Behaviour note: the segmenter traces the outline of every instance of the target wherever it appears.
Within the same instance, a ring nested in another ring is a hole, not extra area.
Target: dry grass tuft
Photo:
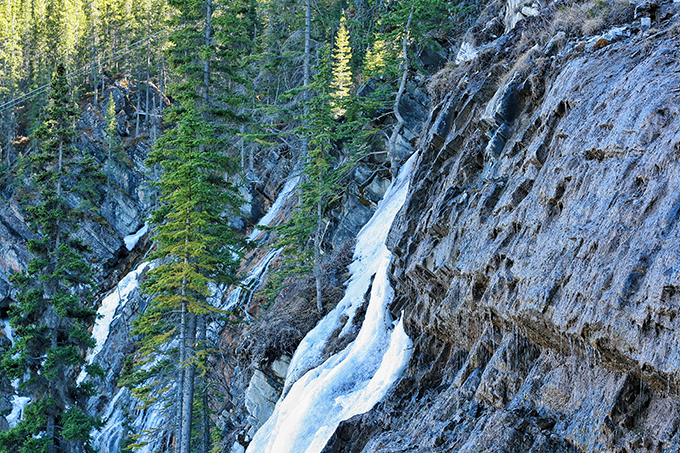
[[[634,14],[634,5],[630,2],[619,0],[592,0],[582,3],[574,3],[570,5],[565,5],[557,9],[551,27],[552,34],[562,31],[569,37],[584,37],[598,34],[617,24],[632,22]]]

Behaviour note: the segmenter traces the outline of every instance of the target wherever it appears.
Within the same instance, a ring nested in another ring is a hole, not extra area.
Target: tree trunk
[[[212,0],[206,0],[206,14],[205,37],[205,44],[206,48],[210,49],[212,45],[212,25],[211,21],[212,11]],[[207,108],[208,106],[210,82],[210,58],[206,58],[203,62],[204,70],[203,78],[204,90],[203,97],[204,107]]]
[[[192,419],[194,392],[195,370],[195,365],[194,361],[195,357],[194,344],[196,337],[196,314],[189,312],[187,318],[187,333],[186,337],[187,343],[185,346],[187,355],[186,364],[184,368],[184,381],[182,391],[182,412],[181,423],[182,435],[180,447],[180,453],[191,453]]]
[[[399,111],[399,104],[404,93],[408,72],[408,55],[407,51],[409,30],[413,16],[413,7],[412,7],[406,26],[405,32],[402,45],[404,64],[403,72],[400,84],[394,105],[393,111],[396,118],[397,122],[388,143],[388,153],[390,160],[392,180],[395,181],[399,168],[399,164],[396,158],[396,142],[399,134],[404,124],[404,120]]]
[[[323,230],[322,225],[323,221],[322,214],[322,201],[319,199],[317,203],[317,229],[314,241],[314,252],[315,256],[314,258],[315,272],[316,294],[316,303],[319,314],[323,315],[322,292],[321,258],[321,249],[323,237]]]
[[[48,383],[48,393],[52,400],[52,404],[48,409],[48,413],[47,417],[45,435],[48,441],[47,448],[47,453],[55,453],[56,429],[56,417],[53,405],[56,400],[56,390],[54,381],[50,380]],[[55,351],[58,346],[58,314],[51,309],[48,315],[48,325],[51,329],[51,349]],[[53,281],[49,286],[51,287],[55,285]],[[55,288],[52,288],[48,291],[55,291]]]
[[[183,431],[182,430],[182,418],[183,410],[182,406],[183,400],[183,394],[184,376],[185,370],[184,363],[186,359],[186,342],[187,320],[187,303],[183,301],[181,309],[179,360],[179,366],[177,374],[177,387],[176,400],[177,404],[176,423],[177,452],[181,448]],[[185,285],[183,285],[182,293],[184,294],[185,290]]]
[[[137,85],[137,96],[136,121],[135,134],[135,138],[139,137],[139,132],[141,105],[141,96],[139,88],[139,82]]]
[[[148,133],[149,130],[150,118],[151,112],[149,95],[150,97],[150,91],[149,87],[150,83],[150,40],[147,43],[147,51],[146,74],[146,101],[145,110],[146,114],[145,119],[145,126]]]
[[[208,403],[207,380],[206,371],[204,368],[200,375],[200,380],[198,384],[200,389],[201,401],[203,409],[201,413],[200,423],[201,435],[201,440],[200,453],[209,453],[210,449],[210,435],[208,411]],[[199,315],[197,323],[197,349],[204,353],[207,349],[207,315]],[[205,354],[202,354],[203,360],[207,360]],[[203,367],[208,366],[204,362]]]
[[[308,107],[309,99],[310,71],[311,36],[311,0],[305,0],[305,27],[304,38],[305,42],[303,64],[303,83],[304,87],[303,94],[303,114],[305,118],[304,122],[307,122]],[[305,135],[302,139],[301,150],[301,157],[306,160],[308,153],[308,139]]]

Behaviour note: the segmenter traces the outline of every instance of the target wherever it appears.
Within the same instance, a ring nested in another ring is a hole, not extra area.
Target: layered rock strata
[[[409,196],[388,244],[398,258],[392,267],[397,297],[392,311],[403,310],[415,350],[409,369],[387,399],[368,413],[343,423],[323,452],[618,452],[675,452],[680,448],[680,356],[677,313],[680,308],[680,172],[680,72],[677,24],[661,31],[632,33],[631,37],[591,49],[563,39],[558,48],[536,47],[525,55],[525,65],[515,65],[500,84],[488,79],[490,72],[458,72],[460,83],[451,84],[432,111],[420,145],[422,156]]]

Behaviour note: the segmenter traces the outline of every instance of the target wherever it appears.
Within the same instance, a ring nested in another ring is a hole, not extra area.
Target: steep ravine
[[[384,279],[395,295],[385,319],[400,320],[413,345],[406,369],[383,398],[367,412],[341,422],[322,451],[326,453],[468,453],[487,452],[572,453],[680,452],[680,337],[677,333],[680,287],[680,3],[665,1],[632,4],[606,3],[621,20],[606,24],[584,37],[554,25],[556,16],[574,5],[513,0],[479,3],[480,19],[448,52],[459,57],[431,79],[429,97],[424,94],[423,78],[410,86],[410,101],[403,103],[409,129],[401,141],[400,158],[418,152],[406,198],[385,242],[392,260]],[[213,371],[220,376],[214,420],[223,438],[217,448],[224,452],[244,452],[280,397],[295,347],[320,318],[303,290],[265,310],[249,291],[236,292],[222,302],[242,304],[245,323],[215,323],[215,345],[224,353]],[[107,166],[115,195],[109,208],[80,232],[92,247],[102,294],[138,265],[149,244],[144,240],[130,254],[122,238],[140,229],[149,206],[143,160],[149,144],[129,137],[133,109],[123,88],[115,86],[120,132],[130,144],[125,162]],[[170,451],[172,432],[159,409],[138,410],[129,390],[117,387],[123,363],[136,350],[129,337],[129,323],[146,304],[133,283],[121,297],[127,301],[112,314],[108,340],[96,361],[106,367],[107,377],[95,382],[101,395],[91,400],[92,410],[110,418],[95,440],[102,453],[118,453],[125,431],[161,427],[145,450]],[[354,169],[347,196],[333,214],[328,248],[339,255],[372,214],[390,184],[382,162],[374,161]],[[25,241],[30,235],[10,187],[3,187],[0,221],[0,312],[4,317],[12,296],[6,275],[26,265]],[[251,177],[252,220],[277,210],[274,200],[292,187],[293,157],[274,149],[261,156]],[[91,147],[104,167],[103,114],[85,106],[79,146]],[[356,336],[366,316],[367,302],[341,320],[354,328],[353,337],[326,339],[319,363],[344,349]],[[267,267],[276,265],[276,252],[262,249],[252,252],[243,271],[249,285],[258,286]],[[330,306],[341,300],[347,264],[339,259],[326,264],[333,269],[326,295]],[[0,413],[11,414],[13,392],[10,381],[0,376]],[[323,413],[331,404],[323,400],[309,406]],[[646,30],[639,18],[650,15],[652,29]],[[0,348],[10,344],[8,332],[0,335]],[[428,118],[422,119],[428,99],[432,100]]]
[[[677,452],[680,448],[680,338],[677,333],[680,302],[680,73],[677,4],[664,3],[671,19],[650,33],[633,29],[630,37],[592,47],[563,39],[556,49],[537,45],[498,85],[483,79],[490,74],[457,69],[458,78],[435,105],[420,144],[422,155],[407,200],[392,229],[388,246],[398,258],[392,268],[396,298],[392,311],[404,310],[407,331],[416,347],[407,371],[386,399],[369,412],[342,423],[323,452]],[[539,88],[531,76],[541,70],[545,86]]]

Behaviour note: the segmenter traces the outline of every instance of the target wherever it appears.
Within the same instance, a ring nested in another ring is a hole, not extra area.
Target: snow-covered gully
[[[382,399],[394,382],[400,377],[410,358],[412,344],[403,327],[403,320],[392,321],[388,308],[394,296],[387,274],[392,255],[385,245],[386,238],[395,217],[405,201],[411,177],[418,154],[411,157],[380,203],[376,212],[358,235],[353,263],[350,267],[351,275],[344,297],[339,303],[301,342],[290,364],[282,397],[277,404],[273,414],[255,435],[247,450],[248,453],[317,453],[321,451],[341,421],[369,410]],[[354,315],[362,304],[370,286],[371,292],[366,315],[356,339],[343,350],[322,362],[321,355],[333,332],[342,327],[341,336],[349,333]]]

